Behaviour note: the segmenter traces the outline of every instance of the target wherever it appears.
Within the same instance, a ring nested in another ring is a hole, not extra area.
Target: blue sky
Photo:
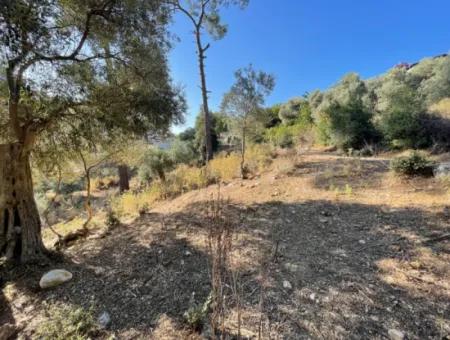
[[[233,71],[250,63],[257,68],[274,74],[277,81],[276,88],[267,101],[268,105],[282,102],[308,91],[327,88],[348,72],[358,72],[364,79],[383,72],[400,62],[415,62],[425,57],[450,52],[450,0],[367,0],[363,1],[349,0],[250,0],[250,5],[244,10],[232,8],[223,11],[223,19],[229,26],[229,31],[223,40],[213,42],[207,53],[206,68],[211,110],[218,109],[222,96],[233,83]],[[193,124],[201,103],[197,62],[191,25],[184,16],[177,15],[171,29],[179,38],[170,55],[170,65],[174,82],[183,85],[189,107],[185,125],[172,128],[176,133]]]

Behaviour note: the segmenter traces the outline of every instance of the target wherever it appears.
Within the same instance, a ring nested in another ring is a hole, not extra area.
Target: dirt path
[[[287,157],[276,160],[270,171],[248,181],[235,181],[220,185],[220,194],[231,201],[229,217],[236,224],[231,271],[238,274],[243,288],[242,335],[257,339],[261,319],[263,339],[386,339],[392,329],[402,332],[408,339],[443,339],[450,336],[450,243],[438,237],[450,233],[449,195],[435,179],[397,180],[387,172],[384,159],[352,159],[310,154],[302,157]],[[210,292],[206,238],[207,221],[204,216],[206,204],[219,191],[216,185],[206,189],[190,192],[171,201],[158,203],[150,214],[104,234],[100,234],[70,248],[60,265],[74,273],[74,280],[52,291],[42,292],[35,288],[39,277],[48,267],[34,268],[25,275],[18,273],[4,280],[3,294],[9,303],[1,312],[0,321],[8,319],[24,326],[23,335],[29,337],[44,311],[42,301],[64,302],[77,306],[88,306],[93,303],[98,311],[108,311],[112,319],[110,332],[122,339],[147,338],[173,339],[201,337],[183,329],[183,314],[193,302],[201,304]],[[229,313],[227,324],[231,335],[236,325],[236,310]]]

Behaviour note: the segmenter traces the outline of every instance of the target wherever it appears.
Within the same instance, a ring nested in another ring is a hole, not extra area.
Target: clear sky
[[[267,104],[279,103],[309,91],[327,88],[348,72],[358,72],[364,79],[383,72],[400,62],[414,62],[426,57],[450,52],[450,0],[250,0],[250,5],[244,10],[230,8],[223,12],[223,19],[229,26],[228,33],[223,40],[213,42],[207,53],[206,68],[211,110],[218,109],[222,96],[233,83],[233,71],[250,63],[256,68],[276,75],[277,84],[274,92],[268,99]],[[174,81],[184,86],[189,107],[185,126],[174,127],[174,132],[178,132],[188,126],[192,126],[201,104],[198,70],[192,28],[184,16],[178,15],[171,29],[179,38],[170,54],[170,64]]]

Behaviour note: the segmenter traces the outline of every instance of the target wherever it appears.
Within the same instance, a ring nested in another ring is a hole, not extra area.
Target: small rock
[[[0,339],[8,340],[9,339],[13,337],[17,332],[17,330],[15,326],[11,324],[6,324],[2,326],[0,326]]]
[[[319,221],[324,224],[327,223],[328,223],[328,219],[326,218],[321,218],[323,217],[319,218]]]
[[[293,288],[292,285],[289,281],[285,280],[283,282],[283,287],[286,289],[291,289]]]
[[[189,256],[193,254],[188,250],[186,250],[185,253],[186,256]]]
[[[50,271],[43,275],[39,283],[40,287],[43,289],[54,287],[66,282],[72,279],[72,274],[66,270],[62,269],[56,269]]]
[[[450,162],[444,162],[446,163],[442,163],[435,167],[434,172],[434,174],[436,177],[448,175],[450,172]]]
[[[111,322],[111,318],[108,312],[104,311],[98,318],[97,322],[98,324],[101,329],[105,329],[109,326]]]
[[[287,264],[284,264],[284,268],[292,272],[296,272],[298,267],[296,264],[289,263],[285,263]]]
[[[94,273],[97,275],[101,275],[105,273],[106,269],[105,271],[105,268],[101,267],[95,267],[94,269]]]
[[[363,245],[366,244],[366,241],[362,239],[358,241],[359,243]]]
[[[309,296],[309,298],[311,301],[315,301],[316,299],[316,294],[315,293],[311,293]]]
[[[404,340],[405,338],[405,334],[402,332],[396,329],[392,329],[388,330],[389,339],[394,340]]]

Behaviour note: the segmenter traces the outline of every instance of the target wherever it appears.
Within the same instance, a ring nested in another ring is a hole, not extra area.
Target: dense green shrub
[[[288,125],[295,124],[299,119],[301,112],[308,112],[309,108],[309,104],[307,99],[303,98],[294,98],[289,100],[286,104],[282,105],[279,111],[279,117],[283,123],[283,124]],[[306,107],[306,109],[303,108]]]
[[[111,228],[118,226],[121,223],[120,220],[116,214],[113,210],[109,210],[106,215],[105,221],[105,225]]]
[[[391,162],[390,166],[392,170],[396,173],[403,175],[410,176],[424,176],[428,177],[433,175],[434,163],[421,153],[414,151],[409,156],[403,157],[394,158]]]
[[[258,120],[262,125],[265,128],[272,128],[282,123],[281,119],[279,118],[279,114],[281,107],[281,105],[277,104],[270,107],[263,109],[259,115],[258,116]]]
[[[378,123],[378,127],[382,134],[385,142],[391,147],[395,149],[416,148],[426,147],[428,143],[426,136],[424,133],[419,119],[420,115],[416,113],[405,111],[393,111],[384,113]]]
[[[138,175],[142,182],[148,182],[157,176],[161,181],[165,181],[165,176],[166,172],[172,168],[173,162],[168,152],[160,149],[150,149],[144,154],[141,165],[139,169]]]
[[[198,154],[195,149],[194,143],[189,141],[182,141],[181,139],[177,139],[172,143],[168,152],[170,157],[174,164],[178,164],[182,163],[189,164],[193,162],[198,159]]]
[[[329,117],[329,134],[332,144],[344,150],[348,148],[361,149],[367,142],[372,142],[377,139],[377,134],[371,120],[372,116],[370,112],[365,111],[361,102],[356,101],[346,105],[342,105],[336,102],[332,104],[325,110],[325,114]]]
[[[49,340],[79,340],[90,339],[93,334],[97,331],[97,327],[93,315],[92,309],[86,310],[80,307],[77,308],[68,306],[48,306],[47,311],[49,319],[41,322],[40,323],[35,335],[36,339]]]
[[[269,143],[276,147],[287,148],[294,146],[300,138],[302,134],[306,131],[308,127],[301,124],[296,124],[292,125],[280,125],[272,128],[265,131],[265,140]]]

